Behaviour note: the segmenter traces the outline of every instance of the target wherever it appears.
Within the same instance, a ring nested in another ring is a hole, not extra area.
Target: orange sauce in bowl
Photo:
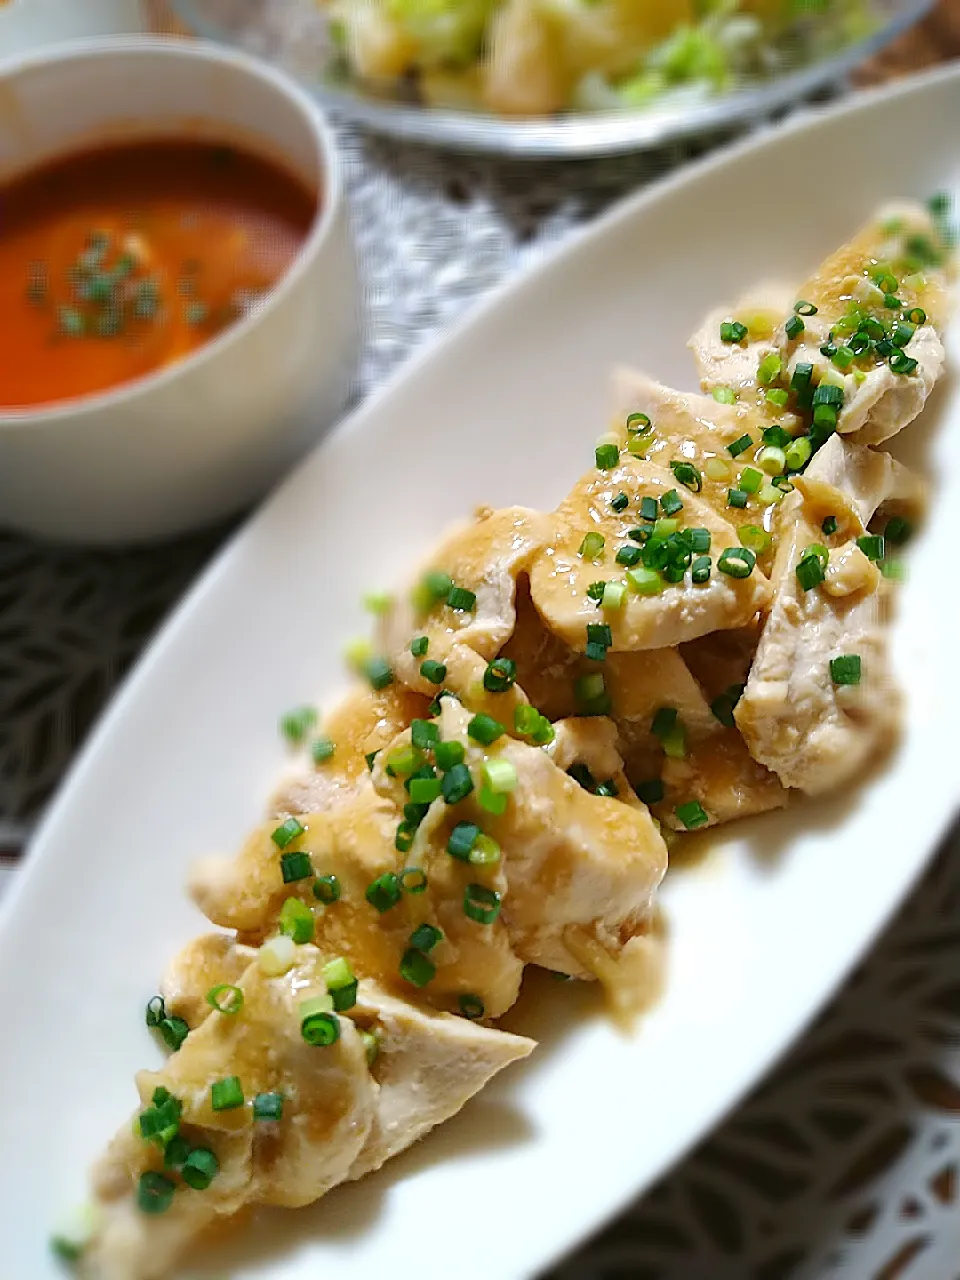
[[[318,196],[283,168],[245,150],[205,142],[158,139],[107,146],[71,154],[0,184],[0,412],[21,412],[112,389],[183,359],[242,317],[278,282],[295,258],[317,214]]]

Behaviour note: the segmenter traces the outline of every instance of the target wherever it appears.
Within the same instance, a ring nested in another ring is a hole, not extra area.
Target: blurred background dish
[[[61,45],[1,64],[0,195],[10,229],[0,252],[0,293],[9,362],[0,371],[0,522],[47,539],[103,545],[171,536],[233,513],[263,495],[306,451],[340,411],[352,383],[359,344],[359,287],[334,141],[315,102],[287,78],[237,52],[207,44],[135,37]]]
[[[689,0],[170,0],[174,12],[192,33],[237,44],[280,65],[311,86],[321,99],[358,123],[393,136],[469,150],[532,156],[572,157],[638,149],[747,122],[838,81],[923,16],[933,0],[713,0],[705,5]]]
[[[75,0],[65,4],[63,0],[0,0],[0,56],[4,57],[33,48],[40,44],[80,37],[90,37],[142,33],[146,26],[145,6],[138,0]]]

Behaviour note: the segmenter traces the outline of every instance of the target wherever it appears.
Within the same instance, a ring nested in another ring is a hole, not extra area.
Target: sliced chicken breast
[[[856,543],[884,498],[917,490],[910,476],[892,458],[834,436],[824,445],[781,509],[782,535],[774,573],[775,595],[735,719],[753,756],[778,775],[783,784],[815,795],[841,786],[895,738],[900,700],[888,668],[886,620],[888,584]],[[806,590],[797,573],[799,561],[816,544],[830,550],[825,581]],[[823,520],[835,517],[838,531],[828,538],[823,531]]]

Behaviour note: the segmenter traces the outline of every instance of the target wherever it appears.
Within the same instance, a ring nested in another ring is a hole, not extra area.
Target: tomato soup
[[[24,410],[107,390],[181,360],[245,314],[283,275],[306,238],[317,211],[318,197],[284,169],[241,149],[209,143],[160,139],[104,147],[70,155],[0,185],[0,411]]]

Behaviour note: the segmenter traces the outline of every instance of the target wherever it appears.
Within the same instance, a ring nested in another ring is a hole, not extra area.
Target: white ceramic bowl
[[[248,147],[280,162],[321,192],[319,213],[294,264],[257,309],[180,363],[112,390],[28,412],[0,412],[0,525],[63,541],[109,544],[171,536],[240,509],[268,489],[334,419],[350,390],[359,344],[359,285],[333,139],[316,105],[287,78],[250,58],[206,44],[132,37],[60,46],[0,65],[0,181],[55,155],[102,141],[167,136],[214,139]]]

